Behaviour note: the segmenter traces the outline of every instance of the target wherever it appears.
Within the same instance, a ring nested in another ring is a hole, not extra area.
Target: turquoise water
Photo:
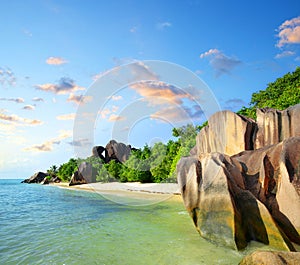
[[[116,204],[95,193],[57,188],[52,186],[45,186],[34,184],[20,184],[20,180],[0,180],[0,264],[123,264],[210,264],[238,264],[245,254],[240,252],[214,245],[199,236],[182,204],[178,202],[162,202],[151,206],[133,207]]]

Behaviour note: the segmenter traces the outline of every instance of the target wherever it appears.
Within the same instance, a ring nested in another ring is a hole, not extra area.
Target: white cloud
[[[291,56],[295,55],[295,52],[289,51],[283,51],[283,52],[276,55],[275,58],[276,59],[278,59]]]
[[[200,54],[200,58],[202,59],[206,57],[210,57],[210,64],[213,68],[215,70],[216,74],[217,77],[223,74],[230,74],[233,69],[237,66],[242,63],[239,59],[232,57],[230,57],[226,55],[217,49],[211,49],[206,52]]]
[[[217,49],[211,49],[209,50],[208,51],[201,54],[200,53],[200,57],[201,59],[206,57],[209,56],[216,54],[222,53]]]
[[[71,79],[66,77],[62,77],[58,82],[58,84],[54,84],[50,83],[36,85],[35,87],[39,90],[50,92],[57,94],[68,94],[76,92],[74,91],[85,90],[85,88],[77,85],[74,80]]]
[[[284,45],[291,44],[299,44],[300,42],[300,16],[297,17],[289,20],[287,20],[280,25],[278,29],[279,32],[277,36],[278,36],[279,39],[277,43],[277,47],[283,47]]]
[[[57,65],[66,64],[68,61],[61,57],[49,57],[48,59],[47,57],[46,63],[50,65]]]

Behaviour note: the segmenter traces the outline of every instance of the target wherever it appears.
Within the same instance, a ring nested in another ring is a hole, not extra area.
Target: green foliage
[[[50,181],[51,177],[52,177],[56,176],[58,173],[58,169],[56,165],[52,165],[47,171],[47,173],[50,175],[47,177]]]
[[[68,162],[63,164],[59,166],[57,174],[61,179],[61,180],[66,182],[70,181],[71,178],[74,172],[77,170],[78,166],[78,161],[76,159],[72,158],[68,161]]]
[[[295,71],[291,73],[288,73],[281,78],[277,78],[275,82],[269,83],[266,89],[252,94],[251,101],[248,108],[244,107],[237,113],[256,119],[256,108],[263,108],[267,107],[276,109],[281,110],[288,108],[290,106],[300,103],[300,67],[297,67]]]

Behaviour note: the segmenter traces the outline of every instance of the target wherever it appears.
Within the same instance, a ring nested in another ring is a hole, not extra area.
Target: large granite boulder
[[[70,186],[76,185],[87,184],[86,180],[83,177],[79,172],[80,171],[75,171],[73,174],[69,183],[69,187]]]
[[[228,111],[216,113],[208,121],[209,125],[202,129],[196,139],[196,147],[191,152],[191,157],[182,157],[177,166],[177,179],[180,186],[184,204],[191,216],[197,229],[202,236],[212,241],[238,249],[244,249],[251,240],[255,240],[283,250],[295,250],[295,244],[300,245],[300,124],[300,104],[283,111],[269,110],[258,110],[258,120],[257,124],[252,120]]]
[[[78,170],[79,171],[74,172],[69,183],[69,186],[76,185],[91,183],[96,182],[96,173],[93,168],[93,167],[90,163],[86,162],[83,162],[79,165]]]
[[[248,255],[243,258],[239,265],[295,265],[300,264],[300,253],[298,252],[273,251],[254,251],[254,252]]]
[[[36,173],[32,176],[29,178],[22,181],[22,183],[40,183],[49,175],[43,172],[38,172]]]
[[[241,166],[238,161],[226,155],[218,153],[211,153],[202,156],[198,161],[196,158],[190,157],[181,158],[177,166],[178,182],[180,186],[184,204],[193,220],[195,225],[201,236],[214,242],[220,244],[236,249],[244,249],[250,241],[254,240],[277,247],[281,249],[289,250],[291,246],[290,242],[286,243],[285,239],[282,235],[268,210],[250,191],[246,190]]]
[[[196,140],[197,154],[199,155],[207,153],[216,152],[223,153],[229,155],[233,155],[245,150],[252,150],[254,142],[253,136],[257,129],[256,123],[251,119],[245,117],[241,115],[236,114],[230,111],[222,111],[216,113],[210,117],[208,121],[208,125],[201,130],[197,136]]]
[[[107,163],[112,160],[115,160],[119,162],[125,162],[129,158],[131,150],[131,146],[130,145],[126,145],[123,143],[118,143],[117,141],[113,140],[112,140],[106,145],[105,150],[106,148],[106,153],[105,162]]]
[[[98,157],[102,159],[104,161],[105,161],[105,157],[108,155],[106,155],[107,153],[106,149],[102,146],[94,146],[92,150],[92,154],[94,157]]]

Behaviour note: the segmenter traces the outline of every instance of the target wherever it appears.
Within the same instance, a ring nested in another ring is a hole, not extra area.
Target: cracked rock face
[[[292,123],[298,120],[298,112],[300,104],[279,113],[275,110],[258,110],[258,124],[229,111],[217,113],[209,120],[209,126],[200,131],[197,137],[197,154],[189,157],[184,157],[177,163],[177,177],[185,206],[193,220],[196,228],[203,237],[217,243],[237,249],[244,249],[252,239],[285,250],[295,250],[295,244],[300,245],[300,140],[300,121],[296,126]],[[289,116],[289,134],[282,124],[287,122],[278,122],[280,116],[282,120],[283,113]],[[258,144],[268,144],[257,148]],[[268,120],[269,124],[260,122]]]

